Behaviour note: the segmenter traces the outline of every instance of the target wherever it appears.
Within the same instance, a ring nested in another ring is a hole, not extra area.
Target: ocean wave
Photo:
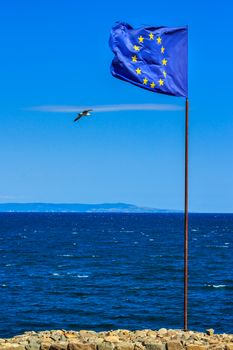
[[[77,275],[73,277],[82,278],[88,278],[90,276],[88,275]]]
[[[208,245],[205,247],[210,248],[229,248],[228,245]]]
[[[52,276],[59,277],[69,277],[67,276],[74,278],[87,278],[90,276],[86,274],[78,274],[74,272],[67,272],[61,273],[55,272],[51,274]]]
[[[205,286],[213,288],[224,288],[228,286],[223,284],[218,285],[210,284],[206,284]]]
[[[65,257],[72,257],[75,255],[69,254],[61,254],[56,256]]]

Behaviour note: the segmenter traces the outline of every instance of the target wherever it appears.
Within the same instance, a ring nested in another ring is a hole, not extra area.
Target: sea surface
[[[139,329],[179,328],[183,328],[183,216],[179,214],[109,214],[47,213],[0,213],[0,337],[8,337],[30,330],[61,329],[89,329],[98,331],[121,328],[134,330]],[[189,308],[188,325],[189,329],[203,331],[207,328],[214,328],[216,332],[233,332],[233,214],[191,214],[189,233]]]

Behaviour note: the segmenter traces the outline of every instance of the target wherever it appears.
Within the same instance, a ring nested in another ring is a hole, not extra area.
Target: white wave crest
[[[57,256],[64,257],[73,257],[73,255],[69,254],[61,254]]]
[[[219,285],[209,284],[206,286],[216,288],[224,288],[227,286],[225,285]]]
[[[74,277],[81,278],[88,278],[90,276],[88,275],[78,275]]]

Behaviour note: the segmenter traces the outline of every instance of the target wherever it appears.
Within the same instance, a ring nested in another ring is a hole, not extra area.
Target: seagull
[[[85,116],[90,116],[91,115],[90,111],[91,113],[92,109],[87,109],[89,110],[85,110],[81,112],[78,114],[77,115],[77,116],[74,120],[74,122],[78,121],[79,119]]]

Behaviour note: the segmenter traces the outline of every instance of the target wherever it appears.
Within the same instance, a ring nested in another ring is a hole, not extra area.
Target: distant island
[[[62,213],[60,212],[67,213],[69,212],[74,213],[160,213],[179,212],[179,211],[164,209],[158,209],[147,207],[140,207],[132,204],[122,203],[113,203],[91,204],[82,204],[76,203],[72,204],[60,203],[0,203],[0,212],[40,212],[50,213],[55,212]]]

